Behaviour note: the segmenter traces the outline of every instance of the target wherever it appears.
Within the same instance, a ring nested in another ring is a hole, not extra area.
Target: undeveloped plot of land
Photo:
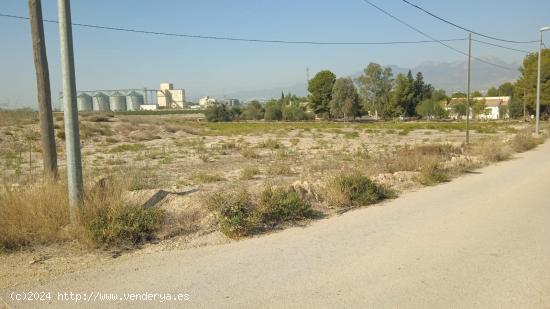
[[[252,208],[261,206],[266,193],[273,199],[280,193],[285,202],[298,198],[305,201],[316,215],[288,217],[290,222],[280,222],[266,219],[266,211],[259,214],[265,217],[243,235],[255,234],[259,227],[282,228],[288,224],[296,224],[295,218],[327,217],[345,210],[332,202],[326,195],[334,190],[334,176],[358,173],[373,180],[375,184],[394,193],[444,181],[472,169],[509,158],[513,152],[520,152],[533,147],[538,142],[531,137],[529,124],[517,122],[481,122],[472,124],[471,145],[464,145],[464,123],[415,122],[407,123],[340,123],[318,122],[290,123],[249,122],[237,123],[208,123],[198,122],[184,115],[150,115],[146,116],[124,115],[84,115],[81,119],[82,152],[85,178],[88,183],[95,183],[110,176],[122,176],[129,190],[125,198],[141,205],[161,189],[165,194],[155,206],[171,214],[160,230],[156,232],[159,243],[149,244],[135,254],[145,253],[149,250],[163,250],[199,246],[230,241],[220,231],[220,214],[204,203],[215,193],[247,191]],[[38,139],[38,125],[35,118],[23,117],[15,122],[0,125],[0,162],[4,187],[16,191],[40,181],[41,167]],[[66,250],[62,248],[56,251],[54,247],[8,254],[2,272],[17,272],[13,262],[17,259],[29,260],[33,267],[51,270],[38,273],[40,278],[74,270],[70,261],[88,265],[119,255],[118,251],[99,251],[83,254],[87,249]],[[61,169],[64,165],[64,138],[62,118],[56,115],[56,133]],[[231,220],[237,218],[242,226],[250,223],[238,213],[232,213]],[[15,284],[23,281],[28,271],[21,274],[5,284]],[[271,188],[284,188],[280,192]]]

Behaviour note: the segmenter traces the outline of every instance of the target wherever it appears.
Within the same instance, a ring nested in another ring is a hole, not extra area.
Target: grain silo
[[[126,98],[127,110],[130,111],[138,111],[140,110],[140,106],[144,104],[144,96],[134,91],[133,91],[128,94]]]
[[[93,109],[93,105],[92,98],[89,94],[81,93],[77,98],[77,103],[78,111],[81,112],[91,112]]]
[[[93,97],[93,110],[96,111],[102,112],[106,111],[110,111],[109,101],[109,97],[101,92],[97,92]]]
[[[111,111],[119,112],[122,111],[126,111],[126,98],[124,95],[117,91],[112,94],[109,98],[110,107]]]

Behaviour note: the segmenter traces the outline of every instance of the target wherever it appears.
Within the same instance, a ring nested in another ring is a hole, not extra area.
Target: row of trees
[[[259,101],[254,100],[247,104],[244,108],[236,107],[229,108],[223,104],[216,104],[208,107],[205,111],[205,115],[208,121],[213,122],[241,120],[248,120],[285,121],[301,121],[314,119],[314,114],[306,110],[306,103],[307,99],[298,97],[290,93],[286,95],[282,92],[280,100],[271,100],[262,105]]]
[[[446,98],[445,92],[441,90],[435,91],[433,86],[425,82],[422,73],[418,72],[414,78],[411,70],[406,74],[397,74],[394,79],[391,67],[383,67],[375,63],[370,63],[364,71],[362,75],[354,80],[350,78],[336,78],[335,74],[327,70],[317,73],[314,78],[309,81],[308,89],[310,93],[309,102],[314,113],[322,118],[341,118],[348,119],[367,114],[384,118],[391,118],[400,116],[409,117],[414,117],[427,112],[434,108],[444,108],[432,102]],[[424,107],[419,108],[422,103]]]
[[[228,108],[222,105],[209,107],[206,112],[209,121],[223,121],[240,119],[255,120],[263,119],[272,121],[277,120],[296,121],[312,119],[316,116],[325,119],[342,119],[347,120],[366,115],[383,118],[406,117],[442,118],[449,117],[446,105],[451,98],[466,98],[466,93],[456,92],[449,99],[444,90],[437,90],[430,84],[425,82],[422,72],[414,74],[410,71],[406,74],[399,73],[395,77],[391,68],[374,63],[370,63],[359,77],[353,79],[346,77],[337,78],[335,74],[328,70],[319,71],[308,83],[309,98],[299,98],[292,94],[284,95],[278,100],[272,100],[263,105],[254,100],[244,108]],[[511,96],[512,100],[509,106],[500,110],[502,115],[509,113],[510,117],[518,118],[523,116],[525,103],[527,113],[534,114],[535,106],[537,65],[538,54],[533,53],[526,56],[520,69],[521,77],[514,83],[506,82],[497,87],[491,87],[487,92],[487,96]],[[550,114],[550,49],[544,49],[542,56],[542,80],[541,103],[543,116]],[[486,109],[484,100],[472,101],[472,113],[476,115],[483,114]],[[461,116],[466,113],[466,100],[453,105],[453,113]],[[474,98],[483,96],[478,90],[471,94]]]

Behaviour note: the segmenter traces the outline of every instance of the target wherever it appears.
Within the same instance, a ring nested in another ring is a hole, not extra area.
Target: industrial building
[[[174,89],[172,83],[162,83],[158,90],[144,88],[142,89],[127,89],[105,90],[77,91],[77,106],[79,112],[110,112],[108,111],[118,112],[148,110],[148,111],[162,109],[182,109],[186,107],[185,96],[185,89]],[[62,93],[59,95],[61,111],[63,110]]]
[[[161,83],[160,88],[157,92],[157,104],[160,108],[177,109],[181,109],[185,108],[185,89],[174,89],[172,83]]]

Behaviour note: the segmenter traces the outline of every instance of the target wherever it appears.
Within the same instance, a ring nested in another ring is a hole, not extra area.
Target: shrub
[[[225,193],[219,192],[215,193],[208,197],[205,201],[207,207],[218,215],[219,224],[221,232],[227,236],[233,238],[239,238],[249,235],[253,230],[257,224],[257,214],[255,210],[251,195],[246,191],[241,191],[229,192]]]
[[[230,110],[228,110],[224,104],[216,104],[206,108],[205,113],[204,111],[207,121],[212,122],[225,122],[230,121],[234,118]]]
[[[510,158],[511,154],[510,148],[502,142],[487,140],[474,147],[473,151],[478,154],[482,156],[486,161],[491,162],[498,162],[506,160]]]
[[[429,161],[422,166],[420,171],[420,175],[418,176],[418,180],[421,184],[429,186],[434,185],[438,183],[445,182],[449,180],[449,176],[447,174],[444,169],[441,168],[440,164],[436,161]]]
[[[271,225],[276,225],[288,221],[294,221],[311,217],[312,213],[311,207],[307,202],[303,201],[299,194],[294,189],[290,188],[267,188],[260,194],[258,210],[260,214],[261,220],[264,224]]]
[[[121,180],[112,178],[100,181],[95,187],[87,192],[83,205],[80,209],[78,220],[81,227],[83,228],[85,236],[96,245],[107,245],[111,246],[132,245],[154,238],[154,234],[158,229],[163,219],[164,213],[161,209],[154,207],[145,209],[139,205],[128,204],[124,198],[125,188]]]
[[[147,148],[144,144],[136,143],[134,144],[121,144],[113,147],[110,151],[112,153],[118,153],[130,151],[130,152],[141,151],[146,149]]]
[[[267,103],[266,102],[264,118],[267,121],[275,121],[282,120],[282,108],[281,104],[276,101],[271,101]]]
[[[354,207],[365,206],[376,203],[384,199],[393,197],[394,193],[383,187],[378,185],[363,174],[357,173],[347,173],[338,175],[329,181],[325,189],[326,199],[331,206],[340,207]]]

